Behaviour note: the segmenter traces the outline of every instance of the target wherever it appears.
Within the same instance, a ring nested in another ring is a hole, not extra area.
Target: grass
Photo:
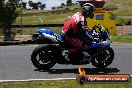
[[[132,35],[118,35],[116,36],[112,36],[111,38],[112,42],[125,43],[132,43]]]
[[[23,82],[10,82],[0,83],[0,88],[132,88],[132,82],[128,84],[87,84],[81,85],[77,84],[76,80],[60,80],[58,81],[37,81]]]
[[[112,12],[114,13],[118,16],[132,16],[132,6],[131,8],[132,5],[131,0],[110,0],[106,2],[105,6],[112,5],[117,7],[118,9]]]
[[[30,24],[63,24],[65,21],[66,23],[66,21],[69,15],[70,16],[74,14],[69,12],[66,14],[49,14],[37,15],[27,16],[23,16],[23,24],[29,25]],[[15,24],[20,24],[21,22],[21,17],[18,17],[16,20]]]
[[[58,24],[62,23],[61,24],[65,22],[66,21],[68,16],[72,16],[75,12],[73,11],[69,11],[65,13],[60,13],[56,14],[52,13],[49,13],[49,11],[41,10],[23,10],[23,14],[28,14],[25,16],[23,16],[23,24],[27,25],[28,24],[54,24],[54,23]],[[112,11],[115,15],[116,13],[116,15],[118,19],[117,18],[117,23],[121,22],[119,20],[119,18],[126,19],[124,18],[131,19],[132,19],[132,7],[131,7],[132,5],[131,0],[110,0],[106,2],[104,7],[110,6],[111,8],[113,7],[117,7],[117,9],[113,11]],[[77,4],[72,6],[66,7],[69,8],[71,10],[75,9],[76,8],[80,9],[80,8],[79,4]],[[21,17],[19,17],[21,16],[17,17],[16,22],[13,24],[18,24],[22,23],[19,21],[21,21]],[[60,8],[56,10],[65,10],[66,6],[65,8]],[[41,18],[43,21],[43,22],[40,20]],[[55,9],[54,11],[56,11]],[[48,11],[48,15],[47,13]]]
[[[51,11],[39,10],[23,10],[23,20],[22,20],[24,25],[35,24],[35,25],[40,24],[62,24],[67,21],[68,16],[71,16],[75,13],[71,11],[64,13],[51,13],[52,9]],[[77,5],[69,6],[67,7],[71,10],[73,10],[75,8],[80,8],[78,3]],[[21,22],[21,17],[19,17],[21,16],[17,17],[16,22],[13,24],[20,24]],[[65,8],[60,8],[53,11],[59,12],[57,11],[61,10],[59,11],[64,10],[65,10]],[[41,21],[42,20],[44,21]]]

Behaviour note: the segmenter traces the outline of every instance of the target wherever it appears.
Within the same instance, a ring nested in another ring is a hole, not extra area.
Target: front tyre
[[[54,66],[56,64],[55,59],[55,55],[56,55],[54,51],[56,50],[52,47],[54,46],[47,45],[43,45],[41,46],[40,46],[34,49],[34,50],[31,55],[31,60],[34,66],[39,69],[42,70],[48,70]]]
[[[106,47],[108,48],[103,48],[98,50],[96,53],[100,53],[98,55],[91,60],[92,65],[98,68],[104,68],[111,64],[114,58],[114,52],[112,48],[110,47]]]

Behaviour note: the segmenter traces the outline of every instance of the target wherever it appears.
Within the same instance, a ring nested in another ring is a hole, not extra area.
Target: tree
[[[33,1],[29,1],[28,3],[30,7],[33,7]]]
[[[61,3],[61,7],[65,6],[65,4],[63,3]]]
[[[22,2],[21,5],[22,3],[22,8],[27,9],[26,6],[26,2]]]
[[[38,4],[37,3],[33,3],[33,9],[39,10],[38,9]]]
[[[67,0],[67,6],[71,6],[72,4],[72,0]]]
[[[11,26],[12,24],[16,19],[19,13],[16,9],[16,5],[17,6],[15,2],[13,1],[15,0],[11,0],[7,2],[4,1],[6,0],[0,0],[0,24],[2,25],[3,29],[4,36],[4,40],[7,41],[11,40]]]
[[[19,6],[20,2],[19,4],[20,0],[9,0],[7,1],[15,3],[18,8]]]
[[[39,8],[41,5],[43,4],[41,2],[37,2]]]
[[[31,8],[32,6],[32,9],[34,9],[38,10],[40,3],[34,3],[33,1],[29,1],[28,3]]]
[[[42,4],[40,7],[42,11],[45,7],[46,9],[46,4]]]
[[[52,10],[56,9],[54,8],[56,7],[52,7]]]

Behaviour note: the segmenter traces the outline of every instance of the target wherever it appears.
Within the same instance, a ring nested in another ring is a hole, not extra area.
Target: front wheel
[[[108,48],[106,48],[98,49],[96,53],[98,53],[91,61],[92,65],[98,68],[104,68],[111,64],[114,58],[114,52],[112,48],[110,47]]]
[[[56,63],[55,60],[55,56],[54,52],[55,50],[52,46],[48,45],[42,45],[44,46],[40,46],[34,49],[33,53],[32,51],[31,60],[32,62],[35,67],[42,70],[48,70],[53,67]]]

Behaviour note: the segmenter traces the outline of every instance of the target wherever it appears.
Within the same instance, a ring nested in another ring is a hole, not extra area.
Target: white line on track
[[[21,80],[0,80],[0,82],[22,82],[35,81],[47,81],[54,80],[52,81],[56,80],[54,81],[59,80],[75,80],[77,78],[54,78],[52,79],[33,79]]]

